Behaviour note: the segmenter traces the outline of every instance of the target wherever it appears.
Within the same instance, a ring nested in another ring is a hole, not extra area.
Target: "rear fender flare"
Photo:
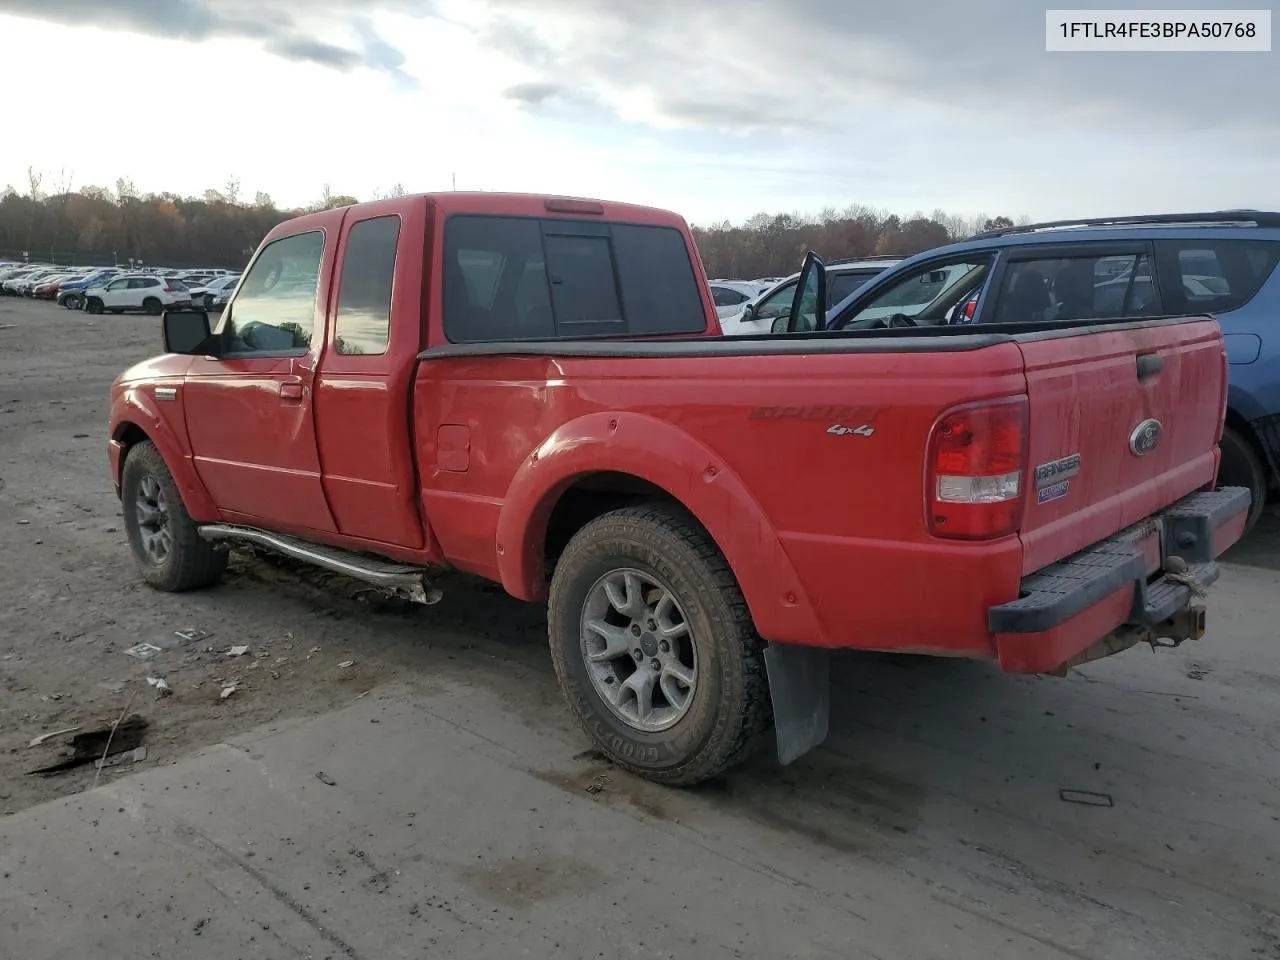
[[[121,443],[131,427],[141,430],[158,449],[176,482],[189,515],[196,521],[211,521],[219,519],[219,511],[200,479],[183,441],[156,408],[154,398],[142,390],[128,389],[118,399],[113,415],[112,442]],[[118,473],[113,479],[117,486],[121,484],[125,455],[119,459]]]
[[[739,476],[712,451],[673,424],[637,413],[592,413],[561,426],[525,458],[508,489],[499,518],[497,532],[497,560],[503,586],[512,595],[528,601],[543,600],[547,593],[544,548],[549,518],[560,497],[579,478],[603,471],[629,474],[656,485],[685,507],[705,528],[725,556],[740,585],[758,631],[768,641],[814,643],[821,635],[816,617],[795,570],[767,516]]]

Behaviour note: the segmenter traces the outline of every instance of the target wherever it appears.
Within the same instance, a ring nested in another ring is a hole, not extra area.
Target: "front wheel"
[[[593,520],[575,535],[556,564],[549,599],[549,637],[553,663],[565,697],[595,743],[618,765],[655,781],[677,785],[693,784],[713,777],[744,759],[769,721],[771,712],[761,643],[734,575],[711,538],[687,513],[672,507],[653,505],[620,509]]]
[[[1266,466],[1251,439],[1229,426],[1224,428],[1220,444],[1222,454],[1219,471],[1220,485],[1245,487],[1249,489],[1252,499],[1245,527],[1246,534],[1258,522],[1265,508],[1269,487]]]
[[[136,444],[128,453],[122,473],[122,503],[125,528],[136,561],[144,580],[158,590],[178,592],[214,584],[220,579],[228,561],[228,553],[216,549],[199,535],[198,528],[187,512],[174,479],[158,449],[150,441]]]
[[[99,298],[91,297],[86,301],[86,310],[89,314],[96,315],[101,315],[104,311],[104,304]]]

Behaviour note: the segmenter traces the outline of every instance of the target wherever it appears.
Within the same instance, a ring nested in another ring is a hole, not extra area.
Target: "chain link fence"
[[[244,264],[230,264],[211,261],[201,261],[179,258],[155,262],[133,259],[123,252],[96,253],[79,251],[35,250],[9,249],[0,248],[0,262],[10,261],[19,263],[48,264],[71,267],[110,267],[115,266],[126,268],[160,267],[195,270],[213,268],[225,268],[230,269],[243,268]]]

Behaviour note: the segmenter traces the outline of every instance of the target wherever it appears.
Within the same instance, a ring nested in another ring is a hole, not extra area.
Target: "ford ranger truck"
[[[164,353],[124,371],[111,388],[109,462],[133,554],[144,581],[165,592],[215,585],[235,543],[273,550],[425,603],[440,600],[437,573],[450,568],[498,582],[514,597],[547,605],[551,657],[566,700],[599,748],[623,768],[670,785],[702,782],[741,760],[772,724],[780,761],[791,762],[827,736],[830,650],[859,649],[987,659],[1014,673],[1058,673],[1141,642],[1162,646],[1201,637],[1216,558],[1240,536],[1250,501],[1246,490],[1214,488],[1228,377],[1222,338],[1215,321],[1202,317],[724,337],[688,226],[677,214],[631,205],[542,196],[451,193],[405,197],[313,213],[278,225],[266,236],[215,327],[203,311],[169,311],[162,319]],[[808,257],[792,313],[825,312],[824,271]]]

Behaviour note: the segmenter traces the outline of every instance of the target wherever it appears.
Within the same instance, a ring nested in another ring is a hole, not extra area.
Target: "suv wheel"
[[[102,301],[96,297],[89,297],[85,306],[86,311],[90,314],[99,315],[104,312],[104,306]]]
[[[142,306],[146,313],[151,316],[160,316],[163,312],[163,304],[159,299],[152,297],[148,297],[143,302]]]
[[[1220,447],[1222,454],[1219,472],[1220,485],[1245,487],[1249,489],[1252,498],[1245,529],[1246,534],[1258,522],[1265,508],[1269,489],[1267,470],[1252,438],[1243,434],[1229,425],[1223,431]]]
[[[616,510],[591,521],[574,536],[556,565],[549,598],[549,638],[554,667],[567,702],[598,746],[618,765],[649,779],[680,786],[710,779],[745,758],[772,716],[761,644],[737,582],[718,548],[690,515],[675,508],[656,504]]]

